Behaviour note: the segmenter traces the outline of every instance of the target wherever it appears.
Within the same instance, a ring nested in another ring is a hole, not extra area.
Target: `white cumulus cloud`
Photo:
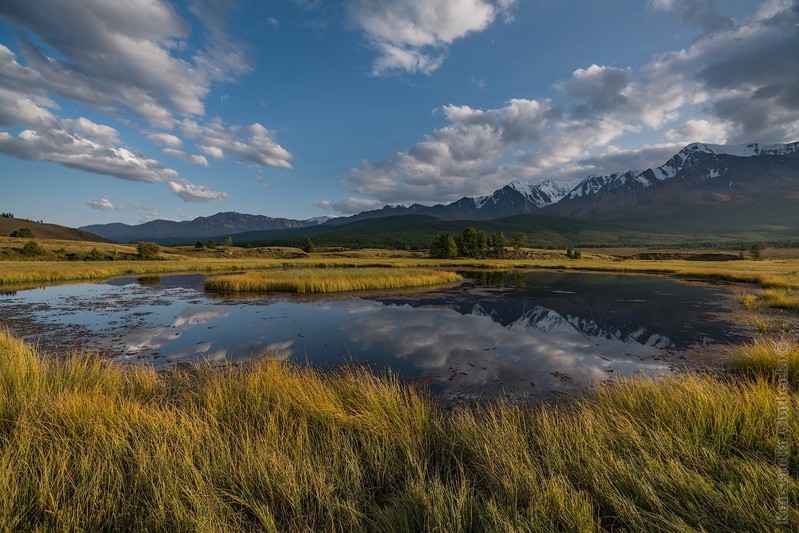
[[[227,193],[216,191],[210,188],[204,186],[192,184],[185,180],[179,181],[170,181],[169,186],[172,192],[181,198],[185,202],[193,202],[202,203],[220,200],[230,197]]]
[[[207,167],[209,166],[208,160],[204,156],[200,155],[190,154],[181,150],[176,149],[172,148],[165,148],[163,152],[188,162],[196,164]]]
[[[205,153],[217,159],[224,159],[226,151],[235,154],[241,162],[250,163],[263,166],[271,166],[292,169],[290,161],[292,154],[277,143],[275,139],[275,133],[259,123],[254,123],[248,126],[225,126],[218,117],[205,124],[201,124],[189,119],[184,119],[181,125],[182,132],[187,136],[195,140],[199,148]]]
[[[87,205],[92,208],[103,211],[120,211],[126,208],[122,206],[118,206],[114,205],[111,201],[104,197],[97,200],[91,200],[87,201]]]
[[[127,180],[149,182],[157,182],[176,178],[177,171],[167,168],[159,162],[120,146],[83,137],[66,129],[55,128],[39,131],[27,129],[15,136],[0,130],[0,152],[22,159],[50,161],[69,167],[99,174],[103,174]]]
[[[173,148],[180,148],[183,144],[182,140],[176,136],[171,134],[163,133],[155,133],[148,135],[148,138],[154,142],[161,145]]]
[[[350,197],[350,198],[339,200],[333,202],[326,200],[315,201],[313,205],[321,209],[330,210],[343,214],[352,214],[380,208],[382,205],[379,201],[371,199]]]
[[[447,47],[454,41],[471,33],[482,31],[492,23],[499,13],[509,21],[513,0],[501,0],[496,4],[481,0],[350,0],[347,5],[351,18],[363,31],[367,39],[379,54],[373,65],[372,73],[378,75],[394,71],[431,73],[440,67],[446,55]]]

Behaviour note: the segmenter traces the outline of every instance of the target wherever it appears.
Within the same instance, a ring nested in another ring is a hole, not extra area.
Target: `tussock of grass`
[[[759,300],[771,307],[792,310],[790,311],[799,312],[799,291],[784,289],[768,289],[763,291],[758,295]]]
[[[424,286],[462,281],[463,277],[453,272],[421,269],[359,268],[355,269],[294,269],[288,270],[254,271],[236,275],[213,276],[207,279],[205,283],[206,290],[217,292],[283,292],[306,293],[324,293],[374,289],[387,289]]]
[[[774,460],[777,444],[774,385],[762,379],[728,382],[696,377],[655,381],[638,379],[603,387],[565,406],[533,406],[496,403],[445,410],[390,377],[377,377],[359,370],[329,375],[265,360],[244,368],[196,368],[159,374],[148,368],[122,367],[75,355],[61,361],[41,359],[35,349],[0,331],[0,530],[320,531],[512,531],[685,530],[740,531],[773,530],[780,472]],[[790,449],[788,529],[799,529],[797,447]],[[791,441],[799,438],[799,412],[788,411]]]
[[[738,299],[743,307],[749,310],[755,309],[757,306],[757,296],[753,294],[747,293],[738,293]]]
[[[784,371],[790,387],[799,390],[799,346],[795,342],[787,341],[757,340],[751,343],[736,347],[732,350],[731,357],[727,364],[727,369],[733,373],[751,378],[759,378],[776,383],[779,376],[778,371]]]

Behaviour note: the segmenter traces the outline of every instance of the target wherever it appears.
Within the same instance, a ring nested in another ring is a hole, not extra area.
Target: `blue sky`
[[[155,218],[182,220],[225,210],[301,219],[357,212],[389,203],[434,203],[489,193],[514,179],[575,181],[585,176],[661,164],[686,143],[789,142],[799,138],[799,10],[794,0],[658,0],[644,1],[508,0],[286,0],[279,2],[48,0],[5,0],[0,8],[0,211],[72,226],[120,221],[134,224]]]

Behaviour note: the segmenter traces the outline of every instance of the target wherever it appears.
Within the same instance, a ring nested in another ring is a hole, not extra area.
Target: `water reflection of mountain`
[[[613,329],[607,329],[608,325],[602,326],[593,318],[588,319],[583,317],[571,315],[563,316],[553,310],[537,305],[526,311],[514,321],[508,324],[503,324],[502,317],[496,316],[496,309],[485,310],[479,304],[473,309],[472,314],[489,316],[497,322],[514,331],[534,328],[546,333],[557,333],[572,329],[578,331],[587,338],[595,338],[614,339],[624,342],[634,341],[640,344],[662,348],[670,348],[674,345],[670,338],[642,325],[636,327],[635,323],[624,324],[620,326],[616,325]]]
[[[543,332],[575,330],[587,338],[613,339],[661,348],[681,348],[705,340],[730,340],[733,335],[729,323],[713,320],[714,303],[719,297],[718,288],[678,283],[673,280],[647,276],[624,276],[559,273],[537,273],[533,276],[516,273],[466,273],[487,290],[463,292],[455,295],[451,291],[435,293],[420,299],[400,297],[377,299],[383,303],[409,305],[413,307],[435,307],[452,309],[463,315],[485,316],[504,327],[518,331],[533,328]]]

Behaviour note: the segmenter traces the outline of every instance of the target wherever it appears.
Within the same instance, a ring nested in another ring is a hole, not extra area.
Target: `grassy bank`
[[[123,367],[76,355],[61,361],[40,358],[35,349],[0,331],[0,530],[158,530],[181,531],[261,530],[397,531],[664,530],[773,531],[780,471],[775,463],[777,406],[773,382],[745,373],[729,382],[693,376],[655,381],[638,379],[599,388],[565,406],[493,404],[446,409],[394,380],[356,371],[330,375],[263,360],[247,368],[173,370],[162,374],[140,367]],[[789,528],[799,528],[799,455],[791,448]],[[799,411],[788,409],[789,441],[799,439]],[[794,387],[789,393],[795,405],[799,395]]]
[[[234,275],[212,276],[205,281],[206,290],[217,292],[282,292],[305,293],[325,293],[377,289],[388,289],[425,286],[463,281],[463,277],[453,272],[422,269],[384,268],[367,268],[339,269],[302,269],[255,271]]]
[[[0,261],[0,284],[25,282],[94,279],[112,276],[132,274],[279,268],[382,267],[409,268],[475,268],[508,269],[535,268],[606,272],[662,274],[687,277],[756,283],[766,288],[799,288],[799,259],[787,258],[756,261],[701,262],[682,260],[654,260],[628,259],[618,256],[584,254],[581,260],[569,260],[562,252],[540,251],[540,257],[513,259],[432,259],[419,255],[400,257],[391,254],[358,252],[358,253],[337,252],[312,254],[304,257],[286,259],[261,257],[228,258],[224,257],[197,257],[179,255],[165,256],[163,260],[143,261]]]
[[[147,261],[0,261],[0,286],[10,286],[15,284],[46,283],[109,278],[117,276],[194,272],[216,272],[291,268],[304,269],[391,267],[401,269],[420,268],[479,269],[547,269],[597,272],[658,274],[686,278],[749,283],[758,285],[762,290],[748,297],[750,307],[759,305],[799,311],[799,260],[793,255],[757,261],[745,260],[721,262],[702,262],[676,259],[664,260],[632,259],[614,255],[585,253],[581,260],[569,260],[562,252],[544,251],[529,251],[531,257],[520,259],[431,259],[417,254],[401,252],[370,251],[317,253],[295,258],[265,257],[286,254],[285,250],[250,250],[256,257],[196,257],[175,253],[161,260]]]

